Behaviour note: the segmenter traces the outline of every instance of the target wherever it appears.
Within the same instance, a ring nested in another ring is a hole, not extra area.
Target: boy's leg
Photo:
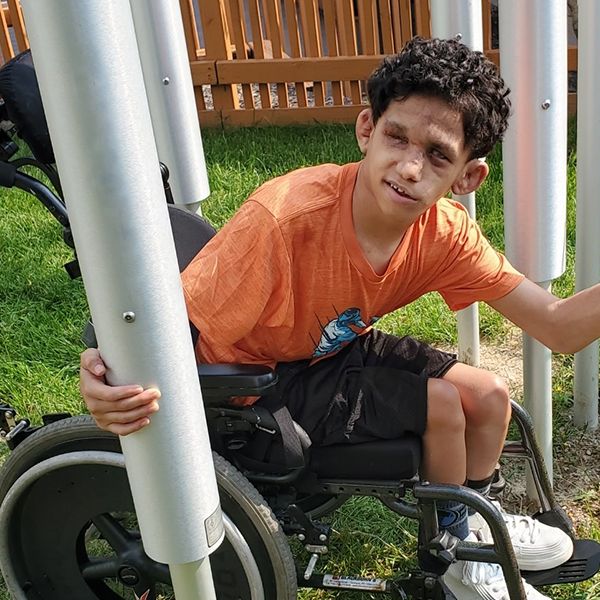
[[[467,484],[485,494],[489,489],[494,470],[501,453],[510,419],[511,410],[508,390],[503,380],[487,371],[458,363],[450,368],[442,378],[453,385],[460,395],[466,422],[466,466]],[[571,539],[559,529],[545,525],[529,517],[504,514],[514,548],[520,567],[525,570],[541,570],[558,566],[570,558],[573,547]],[[492,542],[489,527],[478,514],[469,517],[469,527],[477,536]]]
[[[493,476],[494,470],[502,450],[510,420],[511,410],[508,388],[501,378],[490,372],[460,363],[456,363],[443,375],[443,380],[453,384],[459,393],[466,421],[466,431],[465,438],[467,457],[467,480],[483,481]]]

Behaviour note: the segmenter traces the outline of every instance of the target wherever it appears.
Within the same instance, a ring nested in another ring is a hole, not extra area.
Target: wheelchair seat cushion
[[[310,468],[317,474],[320,479],[343,479],[389,481],[412,478],[417,473],[421,458],[421,441],[418,436],[408,435],[399,439],[385,440],[378,440],[353,444],[338,444],[311,448]]]

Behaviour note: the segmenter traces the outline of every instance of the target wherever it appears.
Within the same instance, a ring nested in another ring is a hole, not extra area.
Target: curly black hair
[[[407,43],[399,54],[385,58],[368,80],[367,89],[374,124],[394,100],[402,100],[414,95],[432,96],[445,100],[451,107],[462,115],[464,131],[465,144],[470,150],[470,158],[485,157],[502,138],[506,130],[510,111],[509,90],[500,76],[497,67],[480,52],[473,51],[457,40],[427,39],[416,37]]]

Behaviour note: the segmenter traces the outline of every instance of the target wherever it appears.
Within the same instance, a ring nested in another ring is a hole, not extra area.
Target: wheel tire
[[[43,475],[29,486],[19,499],[9,522],[10,558],[12,569],[27,598],[46,600],[85,599],[116,600],[134,598],[133,589],[125,587],[116,591],[111,578],[94,580],[89,585],[81,574],[80,565],[89,564],[88,550],[91,520],[100,515],[135,514],[125,469],[104,465],[82,464],[59,469]],[[266,502],[253,486],[233,466],[218,455],[213,454],[216,475],[222,509],[248,545],[259,571],[266,600],[290,600],[296,598],[296,568],[285,536]],[[90,417],[80,416],[53,423],[41,429],[21,443],[8,458],[0,474],[0,504],[20,476],[45,459],[67,453],[84,451],[121,452],[118,437],[97,428]],[[210,557],[217,599],[250,600],[250,588],[242,560],[227,538]],[[150,565],[151,572],[158,573],[158,583],[169,585],[168,569],[144,556],[144,561]]]

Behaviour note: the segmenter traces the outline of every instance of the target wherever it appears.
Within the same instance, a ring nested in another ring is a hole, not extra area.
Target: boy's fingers
[[[132,423],[124,424],[112,423],[105,427],[99,424],[100,427],[120,436],[124,436],[137,431],[148,425],[151,421],[147,418],[142,418]]]
[[[144,418],[148,418],[159,410],[158,403],[152,403],[129,411],[116,411],[102,414],[101,421],[108,424],[118,424],[127,425],[138,421]]]
[[[101,376],[106,372],[106,368],[97,349],[93,348],[88,348],[80,355],[80,367],[92,373],[97,376]]]

